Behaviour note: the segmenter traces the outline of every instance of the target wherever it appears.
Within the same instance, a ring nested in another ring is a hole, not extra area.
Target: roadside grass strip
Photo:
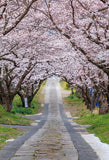
[[[94,110],[92,115],[91,116],[91,111],[87,109],[87,108],[84,103],[82,98],[79,98],[77,97],[75,91],[73,95],[71,93],[68,97],[64,97],[63,99],[65,103],[70,107],[67,108],[70,108],[70,112],[72,116],[73,117],[77,117],[79,118],[74,120],[74,121],[79,124],[82,125],[92,125],[89,127],[87,127],[88,132],[95,135],[95,136],[100,137],[98,138],[102,141],[101,142],[109,144],[109,113],[108,113],[104,115],[99,115],[98,112],[98,108],[94,108],[96,109]],[[63,82],[62,81],[63,85],[61,85],[63,89],[65,88],[63,86],[66,84]]]
[[[5,126],[0,125],[0,149],[2,149],[5,145],[6,143],[10,142],[10,138],[12,140],[13,138],[13,140],[17,137],[23,135],[24,133],[25,132],[21,131],[21,129],[12,128],[8,127],[3,127]]]
[[[83,125],[91,125],[91,126],[87,128],[87,129],[89,133],[93,133],[96,136],[100,138],[101,142],[109,144],[109,114],[101,115],[96,114],[96,111],[95,113],[91,115],[90,109],[89,111],[85,106],[85,105],[82,101],[82,99],[80,99],[75,95],[73,99],[71,97],[71,95],[65,98],[67,100],[66,102],[71,105],[72,105],[73,108],[77,109],[78,112],[74,115],[72,116],[78,117],[80,118],[73,120],[77,123]]]
[[[90,132],[88,133],[94,133],[95,135],[96,136],[100,138],[101,142],[109,144],[109,114],[102,115],[92,114],[94,115],[81,116],[76,120],[74,121],[80,124],[86,125],[87,124],[92,125],[86,129]]]
[[[16,115],[12,113],[6,112],[3,106],[0,105],[0,124],[16,125],[30,125],[31,124],[33,120],[22,117],[18,115]]]
[[[15,139],[19,136],[23,135],[23,134],[27,131],[19,128],[13,128],[4,126],[1,124],[12,125],[22,125],[26,126],[30,125],[33,121],[34,120],[26,118],[20,115],[23,114],[34,114],[38,113],[42,111],[41,105],[44,100],[44,91],[43,93],[44,83],[41,87],[41,88],[37,94],[35,96],[32,102],[32,104],[31,108],[26,108],[16,106],[17,103],[20,106],[22,105],[20,97],[17,94],[15,97],[13,103],[13,108],[12,112],[6,112],[5,108],[1,105],[0,106],[0,149],[2,149],[5,145],[7,143],[14,140]]]

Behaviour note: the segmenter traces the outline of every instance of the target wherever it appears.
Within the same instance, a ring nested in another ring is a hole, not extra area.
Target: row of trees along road
[[[91,109],[91,99],[89,95],[89,88],[93,86],[94,98],[94,107],[99,96],[100,110],[100,114],[109,113],[109,4],[108,0],[89,0],[91,1],[83,0],[35,0],[11,0],[13,1],[5,0],[0,0],[0,103],[10,112],[12,108],[12,103],[13,99],[16,94],[20,95],[24,105],[24,96],[28,97],[29,106],[31,105],[31,101],[38,90],[42,82],[49,77],[53,75],[58,75],[67,81],[72,87],[76,87],[79,93],[84,99],[88,108]]]

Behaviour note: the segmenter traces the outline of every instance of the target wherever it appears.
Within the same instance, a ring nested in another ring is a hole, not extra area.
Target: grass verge
[[[63,100],[65,104],[66,106],[67,104],[67,111],[71,111],[70,112],[73,117],[78,117],[78,119],[74,120],[76,123],[83,125],[92,125],[86,129],[89,131],[87,132],[95,134],[95,136],[99,137],[102,142],[105,143],[109,144],[109,114],[102,115],[98,115],[98,111],[97,107],[94,111],[94,114],[91,115],[90,109],[89,111],[83,102],[83,100],[78,98],[76,95],[77,94],[72,94],[74,95],[69,95],[68,97],[64,97]]]
[[[30,125],[33,120],[22,117],[18,115],[16,115],[12,113],[6,112],[3,106],[0,105],[0,124],[16,125]]]
[[[71,115],[74,116],[79,117],[78,119],[74,120],[75,122],[79,124],[86,125],[86,124],[91,125],[91,126],[87,128],[88,132],[91,133],[95,134],[95,136],[99,137],[102,142],[105,143],[109,144],[109,114],[102,115],[94,114],[91,115],[90,111],[86,109],[86,106],[85,108],[83,101],[82,103],[82,99],[78,99],[75,95],[73,99],[69,98],[72,96],[70,96],[65,99],[67,99],[67,103],[73,104],[73,106],[72,107],[76,109],[76,113]],[[69,103],[68,101],[69,99]]]
[[[32,120],[18,116],[19,115],[15,115],[11,113],[6,112],[3,106],[0,105],[0,123],[3,124],[19,125],[30,125],[33,120]],[[1,149],[5,146],[6,142],[6,140],[10,139],[14,139],[19,136],[20,136],[25,133],[25,131],[21,129],[19,129],[7,127],[0,125],[0,149]]]
[[[81,118],[79,118],[76,120],[75,120],[77,123],[85,125],[86,124],[90,124],[91,126],[87,128],[88,132],[90,133],[94,133],[95,135],[95,136],[99,137],[102,142],[105,143],[109,144],[109,114],[101,115],[94,114],[90,115],[89,114],[87,115],[83,115],[79,117]]]
[[[17,94],[15,98],[14,99],[13,104],[14,108],[13,106],[14,110],[15,108],[19,109],[20,108],[20,112],[21,110],[24,114],[26,113],[27,115],[27,113],[31,114],[35,114],[41,111],[42,110],[41,103],[45,102],[44,101],[44,84],[43,84],[40,89],[36,96],[34,98],[32,102],[32,106],[30,110],[30,108],[25,108],[19,107],[16,106],[16,102],[19,106],[21,106],[21,101],[19,96]],[[0,105],[0,124],[18,125],[30,125],[33,121],[33,120],[25,118],[16,114],[11,113],[7,112],[6,111],[3,106]],[[10,139],[14,139],[19,136],[23,135],[26,131],[27,130],[25,130],[14,128],[7,127],[0,125],[0,149],[1,149],[5,146],[6,142],[6,140]]]
[[[72,94],[74,95],[70,94],[68,97],[64,97],[63,101],[64,101],[66,109],[67,111],[68,109],[73,117],[78,117],[78,114],[80,114],[82,110],[83,110],[83,112],[86,107],[84,103],[83,104],[83,99],[82,98],[80,99],[75,95],[77,94]]]
[[[6,127],[0,125],[0,149],[1,149],[5,146],[6,142],[6,140],[11,139],[15,139],[17,137],[22,135],[23,133],[24,135],[24,131],[19,129]]]

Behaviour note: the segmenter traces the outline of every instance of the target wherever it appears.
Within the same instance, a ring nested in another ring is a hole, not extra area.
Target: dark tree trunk
[[[15,97],[11,96],[5,96],[7,97],[3,97],[3,105],[8,113],[9,112],[11,111],[13,106],[12,107],[13,98]]]
[[[99,112],[100,115],[104,114],[109,113],[109,106],[106,100],[100,107]]]
[[[28,107],[31,107],[31,104],[32,100],[30,101],[28,101]]]
[[[100,97],[100,105],[99,114],[104,114],[109,113],[109,76],[108,79],[107,89],[105,93],[106,94],[101,94]]]
[[[89,96],[89,93],[87,88],[88,87],[82,89],[82,96],[84,100],[87,107],[87,109],[91,110],[91,100]]]
[[[0,104],[3,105],[3,100],[1,94],[0,97]]]
[[[109,112],[109,76],[108,78],[108,82],[107,93],[107,97],[108,109],[108,114]]]
[[[24,98],[25,96],[19,92],[18,93],[19,97],[20,96],[22,103],[22,107],[26,107],[25,106]]]
[[[76,94],[78,98],[83,98],[82,93],[82,89],[78,88],[76,88]]]
[[[28,107],[31,107],[31,103],[34,97],[35,96],[29,96],[28,99]]]
[[[74,94],[73,88],[71,88],[71,94]]]
[[[102,95],[101,97],[100,95],[100,105],[99,114],[104,114],[109,113],[109,100],[108,100],[106,95]]]

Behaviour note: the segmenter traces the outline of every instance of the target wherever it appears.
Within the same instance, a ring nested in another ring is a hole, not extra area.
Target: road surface
[[[67,117],[64,111],[61,95],[59,83],[59,79],[55,77],[51,77],[53,78],[48,79],[46,84],[45,99],[43,114],[42,115],[38,115],[30,116],[31,119],[32,117],[35,121],[36,125],[30,128],[29,132],[18,138],[14,141],[6,145],[3,150],[0,151],[0,160],[62,160],[94,160],[99,160],[99,159],[96,153],[91,147],[84,139],[81,135],[84,133],[84,136],[88,134],[85,128],[80,126],[73,122],[71,117]]]

